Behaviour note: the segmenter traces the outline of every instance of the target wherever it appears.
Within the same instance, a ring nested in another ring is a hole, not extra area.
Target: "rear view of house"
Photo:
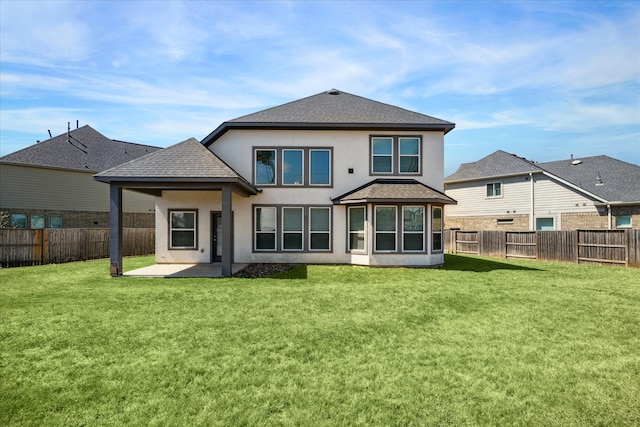
[[[443,173],[444,135],[454,128],[454,123],[336,90],[322,93],[225,122],[201,141],[191,139],[98,174],[94,179],[111,184],[112,234],[112,274],[122,274],[118,237],[121,227],[122,189],[131,189],[156,196],[156,263],[221,263],[223,275],[231,275],[231,263],[335,263],[382,266],[436,266],[444,263],[442,234],[444,205],[456,202],[444,194]]]
[[[502,230],[515,231],[640,228],[640,166],[625,162],[606,156],[578,158],[542,163],[536,163],[500,150],[476,162],[461,165],[457,171],[445,179],[446,194],[458,201],[457,205],[446,206],[445,215],[445,227],[466,230]]]

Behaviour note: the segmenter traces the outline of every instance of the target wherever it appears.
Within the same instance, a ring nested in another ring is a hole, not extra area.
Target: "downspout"
[[[529,175],[531,183],[530,184],[531,187],[530,192],[530,231],[535,231],[535,217],[534,219],[535,211],[535,207],[534,186],[534,179],[532,171],[531,173],[530,171]]]
[[[611,205],[609,204],[607,205],[608,217],[608,229],[611,230],[612,228],[612,212]]]

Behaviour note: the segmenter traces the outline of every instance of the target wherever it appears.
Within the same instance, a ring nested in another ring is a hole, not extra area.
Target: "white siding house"
[[[500,150],[476,162],[462,165],[456,172],[445,179],[445,193],[456,200],[458,205],[448,205],[445,210],[445,227],[467,230],[556,230],[604,228],[640,228],[640,167],[605,156],[600,156],[545,163],[535,163]]]

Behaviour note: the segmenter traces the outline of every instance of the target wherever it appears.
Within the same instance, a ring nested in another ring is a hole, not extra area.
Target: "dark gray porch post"
[[[122,188],[114,184],[110,184],[110,274],[112,277],[117,276],[121,276],[123,272],[122,267],[123,238],[122,234]]]
[[[221,256],[222,270],[222,277],[230,277],[232,274],[232,264],[233,260],[232,243],[233,238],[232,219],[232,196],[231,187],[228,183],[222,186],[222,252]]]

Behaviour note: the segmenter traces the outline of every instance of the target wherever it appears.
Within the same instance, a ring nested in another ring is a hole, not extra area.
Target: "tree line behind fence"
[[[0,228],[0,267],[9,267],[80,261],[109,257],[109,239],[110,231],[106,229],[82,229],[78,228],[25,230]],[[123,233],[123,256],[149,255],[155,253],[155,228],[124,228]]]
[[[553,231],[514,232],[500,231],[473,231],[447,230],[445,236],[445,252],[477,255],[493,257],[531,259],[535,260],[617,265],[635,267],[640,267],[640,230],[634,229],[624,230],[587,230]]]

